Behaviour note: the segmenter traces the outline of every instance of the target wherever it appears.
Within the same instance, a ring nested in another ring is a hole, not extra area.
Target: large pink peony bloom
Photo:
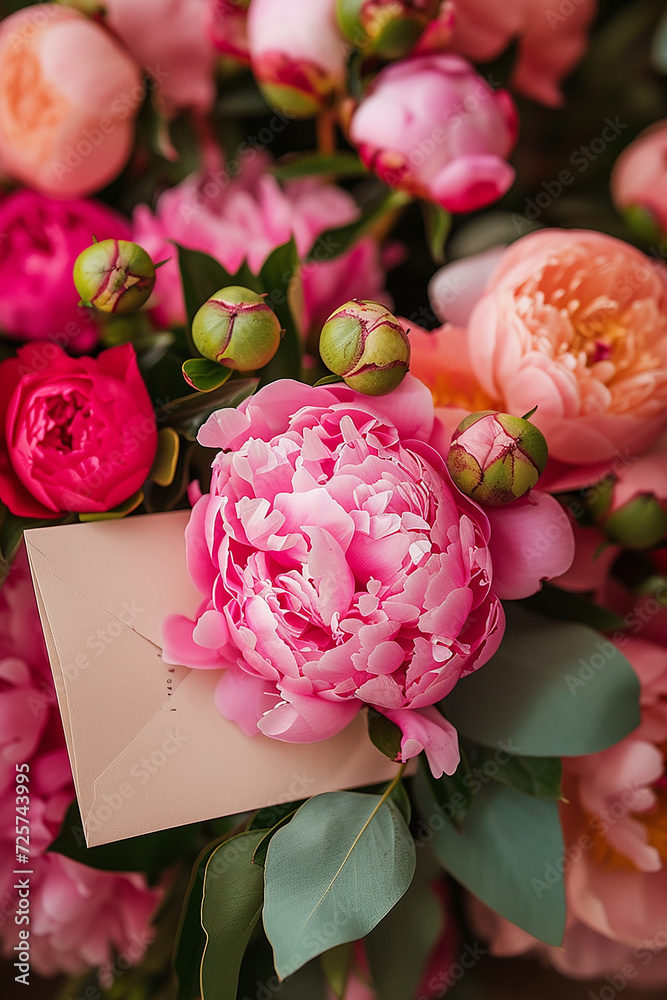
[[[185,309],[175,249],[170,240],[212,254],[233,274],[246,258],[251,269],[257,272],[272,250],[294,235],[299,253],[304,257],[322,231],[354,221],[359,211],[350,195],[334,185],[311,179],[287,182],[283,188],[267,170],[268,158],[251,149],[242,160],[238,177],[219,171],[204,175],[193,175],[160,196],[154,214],[145,204],[136,207],[133,218],[133,238],[156,260],[171,258],[157,271],[155,291],[150,303],[156,306],[157,320],[166,325],[185,321]],[[355,297],[378,300],[390,304],[384,286],[385,275],[377,245],[370,237],[356,243],[350,251],[331,261],[314,261],[303,266],[304,308],[304,332],[319,328],[342,300]]]
[[[223,409],[212,415],[198,434],[202,445],[223,449],[214,460],[211,490],[196,503],[187,532],[188,565],[203,599],[196,621],[173,615],[164,628],[166,661],[201,668],[224,668],[215,697],[222,713],[246,731],[296,743],[326,738],[343,729],[364,705],[371,705],[401,728],[403,761],[425,749],[434,774],[451,773],[459,760],[456,733],[433,706],[463,677],[487,661],[501,641],[504,619],[499,597],[523,597],[539,588],[541,578],[563,572],[572,559],[572,536],[565,514],[553,498],[538,494],[503,508],[484,511],[453,487],[439,448],[444,436],[428,390],[409,374],[398,389],[383,397],[366,397],[344,386],[313,387],[287,380],[271,383],[236,409]],[[554,537],[552,548],[536,543]]]
[[[89,309],[78,308],[79,297],[72,280],[72,268],[77,255],[92,242],[94,236],[100,240],[111,238],[130,239],[129,222],[102,203],[91,200],[54,200],[27,189],[20,189],[0,200],[0,229],[4,237],[0,243],[0,285],[3,289],[0,305],[0,327],[4,333],[19,340],[52,339],[62,347],[78,352],[89,351],[98,341],[98,328]]]
[[[124,956],[125,968],[141,959],[152,935],[149,923],[162,891],[149,890],[142,875],[100,872],[58,855],[44,853],[58,832],[68,806],[74,796],[71,772],[25,553],[22,549],[0,594],[0,949],[14,961],[19,929],[13,918],[18,904],[16,868],[17,765],[28,775],[30,835],[30,966],[39,974],[80,973],[92,966],[101,966],[108,980],[115,954]]]
[[[614,202],[620,210],[637,206],[646,210],[663,233],[667,233],[667,173],[664,168],[667,157],[667,119],[662,119],[640,134],[621,154],[615,163],[611,178],[611,191]]]
[[[516,108],[507,92],[494,90],[465,59],[453,54],[423,55],[394,63],[380,71],[351,118],[350,137],[365,164],[389,185],[434,202],[453,212],[470,212],[494,202],[508,190],[514,180],[514,170],[506,161],[515,143],[518,127]]]
[[[564,791],[567,801],[560,809],[566,844],[565,865],[568,923],[563,949],[547,946],[475,902],[472,909],[478,931],[491,940],[491,950],[497,954],[519,954],[530,951],[540,954],[564,974],[582,978],[618,974],[619,969],[638,986],[667,986],[667,785],[665,758],[667,743],[667,659],[664,647],[642,637],[625,636],[620,644],[641,680],[641,726],[617,745],[596,755],[564,761]]]
[[[73,9],[52,2],[27,7],[5,18],[0,25],[0,170],[49,196],[68,198],[84,196],[104,187],[119,173],[129,157],[134,137],[134,118],[145,92],[139,67],[115,39],[98,24]]]

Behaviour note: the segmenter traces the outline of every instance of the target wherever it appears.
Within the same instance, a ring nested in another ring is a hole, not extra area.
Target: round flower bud
[[[109,239],[93,244],[81,252],[74,263],[73,276],[75,286],[84,304],[91,305],[104,312],[126,313],[140,308],[149,298],[155,283],[155,267],[148,253],[137,244],[126,240]]]
[[[216,292],[195,314],[192,325],[192,335],[195,346],[203,356],[224,366],[243,372],[256,370],[269,362],[276,352],[280,343],[282,331],[279,319],[266,303],[261,295],[241,286],[229,286]]]
[[[640,493],[619,506],[615,505],[616,478],[609,477],[587,491],[586,498],[586,505],[596,524],[606,535],[610,541],[632,550],[641,550],[651,548],[658,544],[667,534],[667,515],[660,501],[649,491]]]
[[[410,346],[406,334],[398,321],[384,306],[370,300],[352,299],[333,312],[322,328],[319,344],[320,355],[325,365],[333,372],[342,377],[348,386],[368,395],[383,395],[393,390],[400,384],[409,368]]]
[[[497,411],[481,411],[468,416],[459,425],[452,438],[447,464],[452,479],[462,492],[483,504],[498,506],[510,503],[524,495],[535,486],[547,463],[548,451],[545,438],[537,428],[526,419]]]
[[[386,59],[396,59],[408,54],[427,25],[437,14],[440,0],[337,0],[336,6],[339,25],[350,40],[356,47]]]

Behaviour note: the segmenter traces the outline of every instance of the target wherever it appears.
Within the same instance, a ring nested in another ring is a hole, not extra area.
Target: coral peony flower
[[[518,954],[531,951],[544,957],[564,974],[582,978],[615,974],[629,962],[633,965],[635,986],[667,986],[667,789],[665,749],[667,745],[667,659],[664,646],[629,635],[618,639],[641,681],[641,720],[640,727],[614,747],[588,757],[564,759],[564,793],[567,801],[560,807],[566,846],[566,888],[568,923],[563,949],[545,945],[475,902],[471,908],[478,931],[491,940],[491,950],[497,954]]]
[[[236,409],[218,410],[202,428],[198,438],[203,445],[222,449],[214,460],[211,490],[196,503],[186,534],[189,571],[204,598],[195,621],[174,615],[164,624],[165,661],[200,668],[224,668],[216,693],[218,709],[250,735],[258,732],[293,743],[324,739],[343,729],[364,705],[371,705],[401,728],[403,761],[425,749],[434,774],[453,773],[459,758],[455,731],[433,706],[453,688],[459,678],[483,665],[498,647],[505,622],[499,597],[528,595],[539,588],[541,578],[563,572],[572,558],[572,534],[565,514],[553,498],[538,494],[503,508],[484,511],[453,487],[438,447],[440,432],[429,391],[409,373],[396,391],[380,397],[366,397],[345,386],[313,387],[287,380],[271,383]],[[547,553],[538,540],[556,539]]]
[[[79,296],[72,282],[72,268],[78,254],[92,242],[93,235],[102,240],[112,237],[129,239],[129,224],[120,214],[93,200],[55,200],[23,188],[10,194],[0,201],[0,230],[5,235],[0,244],[0,284],[4,290],[0,302],[0,326],[5,334],[20,340],[52,339],[62,347],[78,352],[89,351],[98,340],[98,328],[89,309],[78,308]]]
[[[665,163],[667,159],[667,119],[654,123],[651,127],[640,134],[621,154],[615,164],[611,177],[611,191],[614,202],[619,209],[627,209],[637,206],[647,211],[662,232],[667,234],[667,174],[665,170]]]
[[[518,57],[511,82],[516,90],[548,106],[559,106],[563,100],[560,88],[561,81],[574,67],[584,53],[587,43],[587,32],[597,9],[596,0],[579,0],[567,5],[554,4],[552,0],[508,0],[502,4],[489,0],[455,0],[454,26],[451,47],[474,62],[488,62],[496,58],[514,41],[518,38]]]
[[[104,187],[119,173],[129,157],[134,137],[134,117],[145,93],[139,67],[109,33],[93,21],[69,7],[50,3],[31,6],[6,17],[0,24],[0,170],[50,196],[68,198],[84,196]]]
[[[192,175],[160,196],[154,214],[146,205],[138,205],[133,216],[133,238],[156,260],[171,258],[157,273],[154,300],[158,321],[166,325],[185,322],[185,307],[172,240],[215,256],[233,274],[246,258],[252,271],[257,272],[272,250],[294,235],[299,253],[304,257],[322,231],[354,221],[359,211],[351,196],[334,185],[311,179],[288,182],[282,187],[266,169],[269,159],[252,149],[243,157],[239,175],[230,180],[230,175],[221,171],[205,175]],[[304,332],[320,328],[334,308],[349,297],[377,299],[390,305],[384,286],[385,277],[376,243],[369,237],[354,244],[351,250],[331,261],[312,261],[302,268],[304,296]]]
[[[310,0],[303,4],[287,4],[282,0],[252,0],[248,13],[248,40],[253,72],[269,103],[288,114],[307,117],[315,114],[331,101],[336,92],[345,88],[347,48],[336,18],[336,0]]]
[[[607,235],[586,231],[545,230],[522,237],[505,251],[487,283],[485,293],[471,312],[465,334],[471,366],[480,386],[497,408],[519,415],[537,406],[533,421],[545,435],[551,457],[574,466],[610,462],[617,455],[633,455],[649,446],[667,424],[667,285],[659,268],[634,247]],[[589,484],[601,476],[588,477]]]
[[[0,949],[15,960],[20,926],[4,916],[16,912],[19,899],[16,889],[17,806],[24,805],[18,797],[26,785],[29,793],[30,966],[37,974],[81,973],[91,966],[102,966],[102,976],[110,980],[110,968],[115,954],[123,955],[126,967],[140,961],[152,934],[148,923],[163,892],[149,889],[142,875],[101,872],[55,854],[44,854],[59,829],[74,791],[65,742],[25,553],[22,548],[0,593],[0,899]],[[27,781],[17,783],[17,765]]]
[[[379,73],[351,119],[350,136],[365,164],[389,185],[434,202],[453,212],[469,212],[494,202],[508,190],[514,180],[514,171],[506,161],[517,137],[517,114],[513,103],[506,91],[494,91],[466,60],[456,55],[425,55],[391,64]]]
[[[142,485],[150,469],[156,449],[157,433],[152,403],[138,369],[133,346],[125,344],[102,352],[97,359],[72,359],[54,344],[38,342],[19,349],[18,357],[0,362],[0,421],[6,431],[0,442],[0,498],[15,515],[52,518],[65,511],[88,512],[109,510],[134,494]]]
[[[215,48],[206,31],[209,21],[209,0],[104,0],[103,6],[106,21],[130,54],[143,68],[151,79],[149,89],[153,88],[159,108],[170,117],[185,109],[209,110],[215,95]]]
[[[209,0],[209,23],[208,32],[211,40],[216,49],[224,55],[237,61],[246,64],[250,63],[247,28],[247,15],[248,0]]]

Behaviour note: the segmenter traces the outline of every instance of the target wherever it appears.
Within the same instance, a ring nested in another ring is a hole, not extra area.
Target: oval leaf
[[[416,860],[414,843],[403,817],[395,804],[378,796],[348,792],[334,792],[317,796],[303,804],[291,822],[276,833],[270,843],[265,864],[266,894],[263,919],[266,933],[273,947],[276,971],[281,978],[288,976],[312,958],[340,944],[363,937],[378,923],[407,890],[413,877]]]
[[[628,661],[606,637],[583,625],[545,619],[515,606],[507,606],[508,618],[507,631],[498,651],[487,664],[459,682],[446,700],[446,716],[460,734],[486,746],[510,745],[517,754],[529,756],[574,756],[590,754],[608,748],[634,730],[639,724],[639,682]]]
[[[209,392],[223,385],[230,377],[233,370],[205,358],[193,358],[185,361],[182,366],[183,376],[189,385],[201,392]]]
[[[158,485],[164,487],[170,486],[174,478],[178,461],[180,441],[177,431],[170,427],[162,427],[158,434],[157,451],[149,475],[152,481]]]

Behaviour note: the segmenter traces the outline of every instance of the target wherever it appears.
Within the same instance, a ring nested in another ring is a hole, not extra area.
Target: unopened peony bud
[[[259,294],[240,286],[228,286],[215,293],[195,314],[192,325],[192,334],[195,346],[203,356],[224,366],[243,372],[256,370],[269,362],[279,347],[282,331],[279,319]]]
[[[526,419],[495,411],[481,411],[468,416],[459,425],[452,438],[447,464],[452,479],[460,490],[480,503],[495,506],[507,504],[526,494],[537,482],[547,463],[548,451],[545,439],[541,432]]]
[[[93,244],[80,253],[74,264],[73,273],[74,283],[83,302],[105,312],[125,313],[139,308],[148,300],[155,283],[155,267],[148,253],[136,243],[123,240],[109,239]]]
[[[410,51],[428,24],[437,14],[440,0],[337,0],[337,15],[340,26],[350,40],[356,47],[387,59],[401,58]]]
[[[586,498],[586,506],[598,526],[611,541],[631,550],[641,550],[651,548],[660,542],[667,533],[667,515],[658,499],[650,492],[640,493],[614,510],[615,478],[609,477],[587,491]]]
[[[334,373],[341,376],[348,386],[368,395],[383,395],[395,389],[403,379],[409,368],[410,348],[408,339],[398,320],[383,306],[376,302],[358,299],[353,299],[341,306],[331,314],[321,331],[319,349],[324,364]]]

